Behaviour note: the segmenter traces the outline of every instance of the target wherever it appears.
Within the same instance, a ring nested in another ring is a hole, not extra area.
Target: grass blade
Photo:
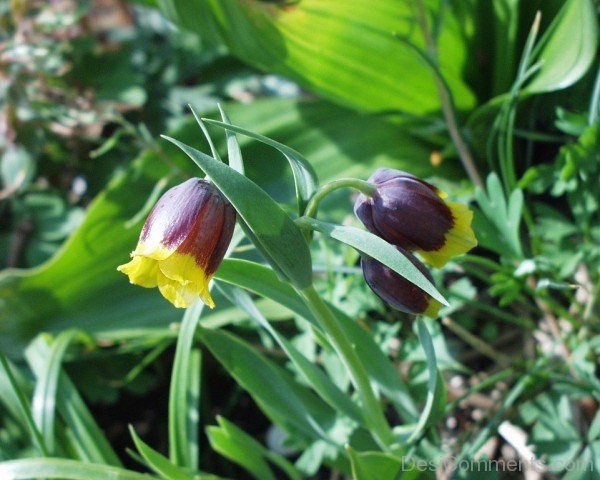
[[[196,301],[184,314],[178,337],[171,379],[169,398],[169,458],[175,465],[192,469],[198,469],[199,452],[199,440],[198,436],[201,358],[199,349],[193,349],[194,335],[204,304]]]
[[[29,403],[20,388],[11,370],[11,368],[5,356],[0,351],[0,373],[3,373],[6,377],[12,388],[22,414],[26,422],[30,432],[34,446],[42,456],[48,456],[48,452],[43,440],[42,436],[37,427],[33,419]]]

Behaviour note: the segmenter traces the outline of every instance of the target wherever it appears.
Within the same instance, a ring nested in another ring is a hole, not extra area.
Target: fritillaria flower
[[[236,211],[229,202],[209,180],[193,178],[168,190],[159,200],[148,217],[142,230],[137,247],[131,254],[132,259],[129,263],[119,266],[118,270],[128,275],[131,283],[148,288],[158,287],[162,295],[177,307],[182,308],[190,306],[199,298],[207,305],[213,309],[214,303],[208,288],[209,281],[221,263],[232,238],[236,217]]]
[[[418,252],[425,261],[437,268],[441,267],[453,257],[473,249],[477,244],[471,225],[473,214],[465,204],[444,201],[445,194],[430,184],[410,174],[397,170],[383,168],[377,170],[368,180],[376,186],[376,192],[370,197],[362,194],[357,198],[354,209],[357,216],[369,231],[396,246],[411,252]]]
[[[439,302],[387,266],[370,257],[362,256],[361,262],[364,278],[375,294],[392,307],[403,312],[414,314],[421,314],[432,317],[436,317],[441,306]],[[429,281],[433,283],[432,276],[423,264],[413,255],[396,247],[404,255],[418,268]]]

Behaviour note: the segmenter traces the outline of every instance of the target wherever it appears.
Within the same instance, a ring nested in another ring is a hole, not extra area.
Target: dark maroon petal
[[[177,252],[192,254],[195,258],[197,264],[203,268],[207,275],[212,275],[222,261],[232,237],[235,224],[236,212],[229,202],[212,183],[206,182],[207,184],[203,193],[206,198],[200,210],[196,214],[194,222],[186,238],[177,248]]]
[[[396,246],[412,251],[416,250],[433,251],[441,249],[446,241],[445,236],[454,224],[454,219],[450,210],[437,193],[435,187],[409,174],[397,170],[385,169],[380,169],[369,179],[377,184],[377,190],[372,197],[360,196],[355,205],[355,211],[358,217],[368,230]]]
[[[367,229],[372,233],[377,234],[377,232],[373,222],[372,203],[372,199],[361,193],[357,198],[355,202],[354,209],[355,214]]]
[[[361,259],[361,264],[366,282],[376,295],[392,307],[401,311],[412,314],[418,314],[423,313],[427,310],[431,297],[423,291],[398,274],[388,267],[371,257],[363,256]],[[431,275],[424,265],[415,257],[409,253],[398,249],[424,274],[427,279],[433,282]]]
[[[140,240],[145,241],[159,236],[161,245],[167,248],[176,249],[188,236],[192,230],[198,215],[203,209],[210,196],[212,186],[205,180],[197,178],[193,178],[168,190],[159,200],[148,217],[141,233]]]
[[[140,237],[141,242],[156,243],[165,248],[174,250],[180,253],[193,255],[198,265],[210,276],[218,267],[222,261],[232,237],[236,218],[235,209],[216,187],[208,180],[193,178],[167,191],[159,200],[146,221]]]
[[[400,178],[411,178],[415,179],[418,178],[409,173],[399,170],[387,168],[379,168],[372,174],[368,181],[376,185],[380,185],[388,181]]]

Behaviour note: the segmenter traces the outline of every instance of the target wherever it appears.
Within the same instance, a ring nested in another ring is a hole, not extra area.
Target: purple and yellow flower
[[[473,213],[465,204],[444,201],[447,195],[432,185],[410,174],[397,170],[383,168],[377,170],[368,180],[376,186],[376,192],[370,197],[362,194],[357,198],[354,209],[357,216],[370,232],[379,236],[390,243],[407,251],[419,253],[423,259],[436,268],[443,266],[453,257],[467,252],[478,245],[471,227]]]
[[[236,211],[229,202],[209,180],[193,178],[168,190],[159,200],[146,220],[136,248],[131,254],[132,260],[116,269],[129,276],[130,283],[149,288],[158,287],[162,295],[178,308],[184,308],[193,304],[199,298],[212,309],[215,305],[209,290],[209,281],[221,263],[232,238],[236,217]]]
[[[414,315],[420,314],[432,317],[437,317],[441,303],[397,273],[377,260],[367,256],[362,256],[361,263],[364,277],[368,285],[378,297],[395,309]],[[433,283],[433,278],[425,266],[413,255],[397,247],[399,251],[409,259],[429,281]]]

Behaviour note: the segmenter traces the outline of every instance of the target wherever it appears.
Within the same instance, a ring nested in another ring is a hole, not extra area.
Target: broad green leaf
[[[0,463],[0,478],[15,480],[46,479],[46,478],[70,480],[150,480],[156,478],[155,477],[107,465],[86,463],[72,460],[49,458],[47,459],[27,459],[4,462]]]
[[[78,328],[94,334],[108,332],[113,336],[137,329],[165,328],[169,323],[180,321],[180,314],[155,290],[129,285],[126,278],[116,270],[116,266],[125,262],[136,244],[143,221],[142,211],[160,179],[170,176],[180,182],[181,176],[174,177],[170,167],[162,161],[163,157],[191,176],[199,171],[177,148],[167,145],[162,154],[149,150],[141,155],[100,193],[89,206],[83,223],[71,238],[51,260],[39,268],[28,270],[8,270],[0,274],[0,350],[11,356],[21,356],[24,347],[39,331],[56,332],[70,328]],[[310,160],[321,179],[328,180],[342,176],[368,177],[375,168],[383,165],[406,170],[424,177],[435,170],[428,162],[430,150],[421,142],[410,138],[398,128],[378,118],[365,117],[324,102],[303,102],[270,99],[247,105],[230,105],[227,112],[236,123],[251,125],[254,130],[302,152]],[[240,140],[246,156],[253,160],[246,166],[249,177],[260,181],[264,188],[279,199],[292,200],[282,192],[283,163],[277,161],[280,153],[256,141],[245,138]],[[170,134],[205,149],[200,135],[195,120],[191,117]],[[339,216],[352,209],[348,196],[344,194],[322,203],[321,214]],[[443,174],[456,177],[457,164],[447,163]],[[218,149],[223,153],[225,145],[214,135]],[[209,321],[214,312],[208,312],[203,321]],[[163,145],[155,145],[159,153]]]
[[[340,390],[327,376],[322,370],[317,367],[308,359],[291,343],[282,335],[275,330],[257,308],[249,295],[239,288],[223,285],[222,290],[226,297],[244,311],[269,333],[283,350],[299,372],[304,376],[306,380],[322,399],[328,403],[332,408],[337,409],[356,422],[364,426],[364,418],[359,408],[350,399],[348,395]]]
[[[310,252],[305,239],[299,229],[285,212],[266,192],[253,182],[233,169],[193,148],[169,137],[164,137],[179,147],[209,176],[213,182],[228,199],[259,242],[257,246],[268,253],[272,266],[284,275],[292,283],[300,289],[305,288],[312,283],[312,266]]]
[[[195,0],[155,0],[156,3],[167,17],[171,20],[187,30],[197,33],[203,42],[209,47],[218,47],[221,43],[218,26],[211,14],[209,5],[204,2],[199,2]]]
[[[420,47],[424,47],[423,36],[419,27],[416,9],[411,2],[354,0],[350,9],[345,0],[303,0],[299,2],[267,2],[232,0],[211,0],[190,4],[188,0],[173,0],[169,3],[176,6],[180,12],[187,7],[192,18],[209,5],[210,17],[193,29],[200,34],[205,22],[216,22],[221,37],[234,55],[258,68],[290,77],[314,92],[340,103],[368,111],[398,111],[418,115],[439,111],[440,103],[432,72],[413,49],[394,38],[395,33]],[[453,93],[459,109],[472,108],[476,98],[460,75],[470,60],[462,27],[450,8],[440,12],[433,2],[426,2],[432,18],[440,18],[438,45],[442,71]]]
[[[120,466],[121,462],[104,435],[75,387],[64,370],[59,373],[57,389],[56,406],[68,429],[67,433],[76,441],[70,443],[76,447],[77,455],[83,460],[89,462]],[[45,336],[40,336],[30,344],[25,353],[28,362],[36,377],[40,377],[46,370],[46,364],[51,353],[51,349]]]
[[[63,357],[71,342],[76,339],[78,332],[74,330],[66,330],[57,336],[57,338],[53,341],[49,357],[43,365],[37,380],[32,402],[32,414],[35,422],[42,434],[46,446],[50,452],[55,453],[55,439],[54,428],[56,413],[56,400],[59,376]]]
[[[225,128],[227,132],[236,132],[247,136],[253,139],[266,144],[278,150],[285,156],[289,163],[293,173],[295,183],[297,200],[300,214],[302,214],[308,202],[317,189],[318,179],[312,165],[298,152],[293,149],[271,139],[243,128],[229,124],[225,122],[220,122],[209,119],[202,119],[207,123]]]
[[[504,93],[509,90],[514,80],[516,56],[518,52],[518,37],[519,15],[520,11],[519,6],[519,0],[497,0],[490,3],[493,9],[494,47],[495,54],[493,75],[491,75],[492,84],[492,97]]]
[[[167,480],[194,480],[194,477],[189,476],[182,471],[174,464],[161,454],[157,452],[150,447],[139,438],[134,429],[130,426],[129,430],[138,451],[147,463],[149,467],[163,478]]]
[[[169,394],[169,453],[170,459],[175,465],[197,470],[200,452],[199,447],[200,386],[201,364],[201,351],[193,348],[195,330],[205,305],[199,301],[186,310],[180,327],[172,370]]]
[[[348,245],[386,265],[444,305],[449,304],[426,277],[414,266],[410,260],[403,255],[393,246],[379,237],[367,231],[353,227],[334,225],[307,217],[302,217],[299,221],[303,225]]]
[[[541,67],[524,90],[529,93],[536,93],[547,92],[566,88],[580,79],[587,71],[596,57],[598,30],[598,23],[596,9],[593,0],[567,0],[542,38],[536,52],[536,61],[541,62]]]

